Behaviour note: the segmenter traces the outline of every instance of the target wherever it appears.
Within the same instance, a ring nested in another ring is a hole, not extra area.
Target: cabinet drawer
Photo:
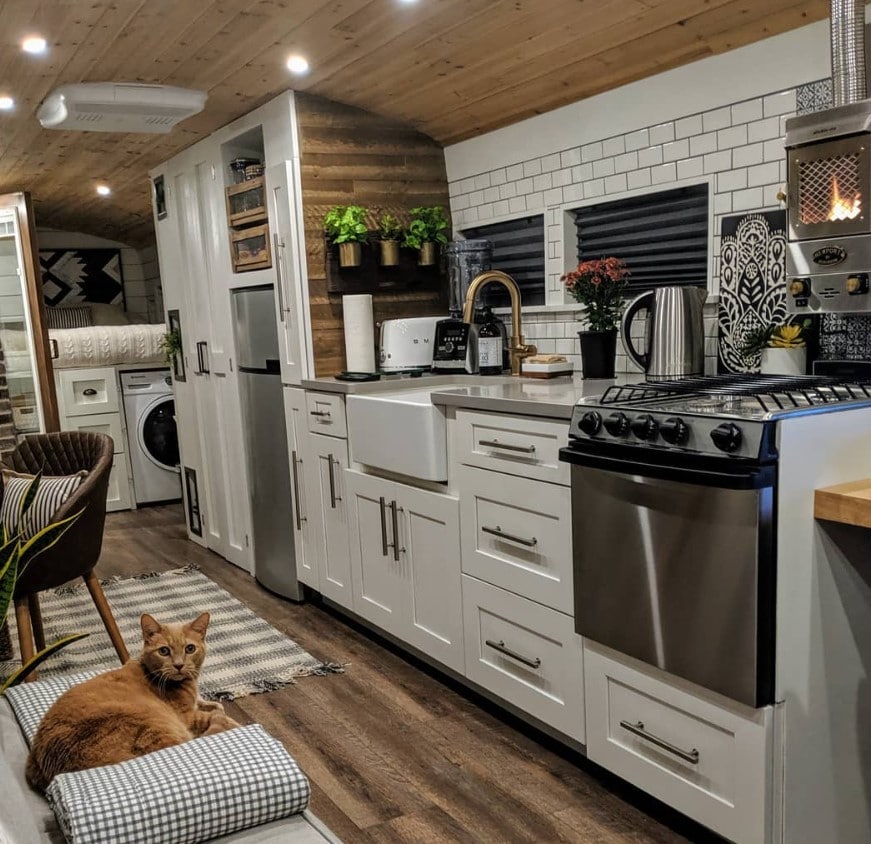
[[[572,618],[463,574],[462,581],[466,670],[468,678],[548,725],[583,743],[585,735],[582,653],[581,639],[575,634]]]
[[[559,449],[567,444],[569,423],[562,421],[460,410],[456,417],[456,448],[459,461],[464,464],[569,486],[570,481],[569,466],[559,461]]]
[[[64,419],[62,425],[64,430],[86,431],[106,434],[114,440],[114,453],[127,452],[127,443],[121,423],[121,417],[119,413],[105,413]]]
[[[115,370],[111,368],[95,368],[91,369],[58,370],[58,384],[60,391],[60,401],[64,415],[68,417],[119,411],[119,404]]]
[[[586,641],[584,649],[585,680],[587,699],[587,749],[590,759],[731,840],[745,844],[764,844],[766,834],[770,760],[771,708],[754,710],[737,705],[734,711],[691,693],[691,687],[675,686],[656,675],[626,662],[615,652]]]
[[[347,434],[344,397],[336,394],[312,392],[306,392],[306,399],[308,427],[310,432],[345,438]]]
[[[573,612],[571,534],[571,496],[567,488],[469,467],[461,466],[458,470],[461,510],[462,567],[465,573],[568,614]]]

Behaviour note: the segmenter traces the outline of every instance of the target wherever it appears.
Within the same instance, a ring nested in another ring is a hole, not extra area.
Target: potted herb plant
[[[444,208],[440,206],[422,206],[411,209],[411,221],[404,237],[403,246],[419,250],[418,265],[423,266],[430,266],[436,263],[438,245],[445,245],[448,241],[447,232],[449,224]]]
[[[379,221],[380,253],[380,262],[382,266],[397,266],[399,262],[399,248],[402,229],[399,219],[394,215],[384,212]]]
[[[174,361],[176,356],[182,352],[181,339],[181,334],[179,329],[175,328],[163,334],[159,341],[159,346],[164,355],[165,361],[170,364]]]
[[[324,227],[326,238],[331,243],[339,246],[339,266],[344,268],[361,266],[362,258],[362,244],[367,241],[368,230],[365,221],[367,210],[361,206],[352,205],[348,206],[335,206],[328,211],[324,218]]]
[[[617,327],[625,305],[624,294],[630,272],[623,261],[614,256],[582,262],[574,269],[562,276],[566,291],[585,308],[582,319],[590,328],[579,332],[584,378],[613,378],[615,369]]]
[[[769,325],[763,326],[749,333],[741,350],[744,357],[754,364],[758,358],[761,374],[804,375],[806,372],[807,358],[807,335],[811,325],[810,319],[799,323],[790,323],[779,325]]]

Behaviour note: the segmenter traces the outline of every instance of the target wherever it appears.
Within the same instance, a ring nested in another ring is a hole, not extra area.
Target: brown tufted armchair
[[[101,552],[106,510],[107,487],[113,460],[114,443],[108,435],[93,432],[68,431],[27,436],[4,461],[5,466],[18,472],[34,474],[40,470],[46,475],[68,475],[84,469],[89,473],[79,487],[54,516],[56,522],[85,508],[80,517],[53,547],[36,557],[18,580],[14,597],[22,662],[34,654],[34,638],[38,650],[46,646],[38,597],[40,591],[58,586],[77,577],[83,578],[114,647],[122,663],[129,659],[129,655],[94,570]]]

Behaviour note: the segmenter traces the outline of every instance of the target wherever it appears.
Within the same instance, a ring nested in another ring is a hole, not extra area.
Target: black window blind
[[[708,277],[708,184],[678,188],[589,206],[575,211],[579,261],[615,256],[624,260],[631,272],[629,288],[647,289],[670,285],[706,285]]]
[[[520,288],[523,305],[543,305],[545,301],[545,248],[543,215],[534,215],[505,222],[466,228],[462,232],[466,239],[487,239],[493,243],[492,269],[503,271],[514,278]],[[510,303],[509,295],[503,287],[494,284],[485,286],[482,292],[481,303],[495,307],[507,307]]]

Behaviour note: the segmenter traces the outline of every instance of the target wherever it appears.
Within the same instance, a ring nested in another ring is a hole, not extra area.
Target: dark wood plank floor
[[[239,721],[258,721],[283,742],[313,783],[313,810],[347,843],[362,842],[581,842],[597,844],[624,842],[675,842],[713,840],[701,831],[518,721],[501,716],[475,698],[328,610],[315,604],[294,605],[269,594],[243,571],[186,539],[180,506],[159,506],[109,516],[98,574],[104,577],[170,569],[192,562],[262,617],[321,659],[348,664],[345,675],[305,678],[285,690],[242,698],[227,707]],[[146,610],[161,618],[160,607],[142,607]]]

